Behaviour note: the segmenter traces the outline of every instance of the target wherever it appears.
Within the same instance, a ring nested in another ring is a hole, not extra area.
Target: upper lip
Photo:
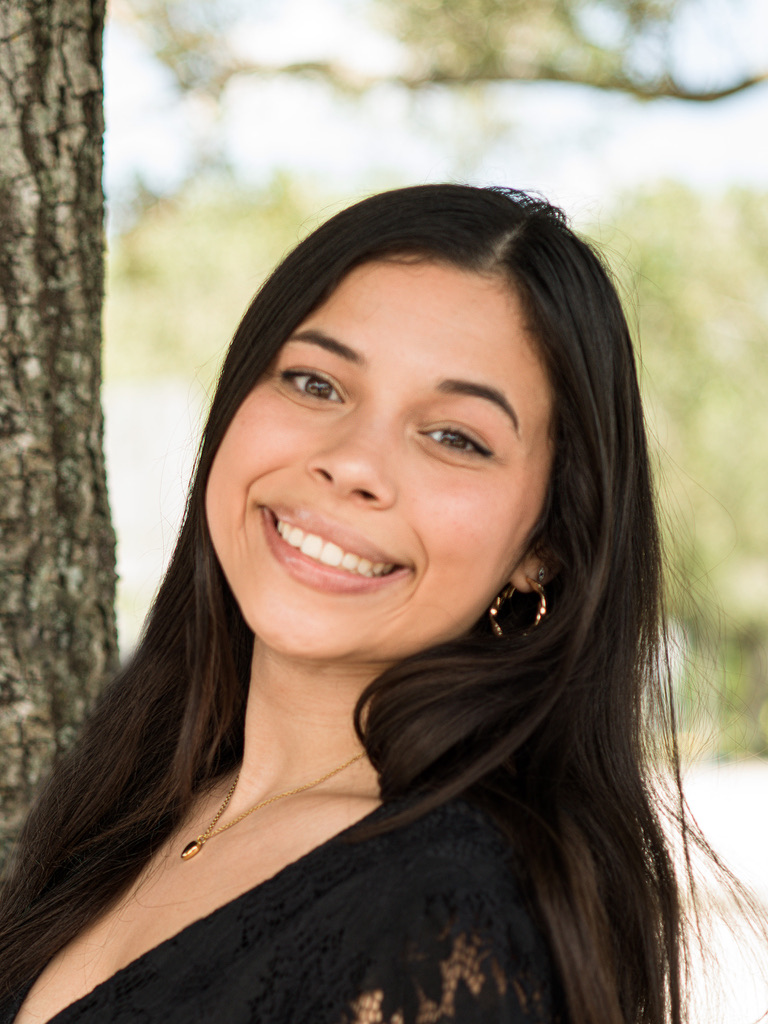
[[[283,505],[264,505],[278,519],[302,530],[307,534],[316,534],[324,540],[333,542],[345,551],[367,559],[373,564],[382,563],[396,566],[405,564],[402,560],[378,547],[367,538],[355,530],[314,510]]]

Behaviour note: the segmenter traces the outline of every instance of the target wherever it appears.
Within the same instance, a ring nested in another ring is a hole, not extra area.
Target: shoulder
[[[451,896],[457,904],[474,905],[480,914],[487,905],[506,900],[524,904],[522,875],[509,844],[490,817],[464,800],[454,800],[432,810],[415,820],[360,844],[358,855],[353,857],[357,868],[356,874],[360,884],[370,884],[370,876],[376,876],[382,884],[376,887],[376,894],[392,908],[400,899],[407,904],[421,892],[426,897]],[[384,818],[400,808],[382,808]]]
[[[362,976],[347,1019],[350,1024],[377,1019],[385,1024],[420,1020],[501,1021],[541,1024],[559,1019],[554,1009],[557,989],[547,945],[531,910],[509,846],[491,819],[464,801],[452,801],[414,821],[361,845],[368,848],[355,880],[357,892],[349,894],[356,906],[354,930],[365,953]]]
[[[430,811],[416,820],[373,839],[360,864],[361,878],[374,872],[381,882],[387,881],[386,892],[379,886],[376,890],[391,908],[401,899],[407,908],[420,893],[426,898],[450,897],[457,911],[474,907],[479,915],[488,905],[507,900],[523,904],[521,872],[516,867],[512,851],[496,825],[487,815],[463,800],[454,800]]]

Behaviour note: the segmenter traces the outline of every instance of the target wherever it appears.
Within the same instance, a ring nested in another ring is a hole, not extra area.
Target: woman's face
[[[552,399],[546,374],[528,335],[521,306],[507,282],[434,263],[376,262],[357,267],[285,343],[273,365],[239,408],[213,460],[206,491],[207,520],[217,556],[246,622],[269,652],[304,661],[367,666],[375,671],[421,649],[462,634],[476,622],[507,582],[524,591],[541,564],[526,542],[543,506],[552,460]]]

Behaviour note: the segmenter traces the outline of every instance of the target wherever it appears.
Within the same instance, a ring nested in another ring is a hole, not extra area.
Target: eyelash
[[[302,394],[320,401],[341,401],[337,386],[325,377],[317,373],[299,370],[286,370],[281,373],[281,379]],[[429,431],[424,431],[423,435],[434,439],[433,435],[439,434],[448,435],[460,440],[461,444],[451,443],[445,444],[441,441],[436,442],[442,446],[470,456],[477,456],[483,458],[491,458],[493,452],[463,432],[454,428],[442,427]],[[330,389],[338,396],[336,399],[314,394],[306,389],[310,382],[315,382]],[[305,387],[299,383],[303,378]]]
[[[307,371],[296,370],[286,371],[281,372],[281,379],[289,384],[302,394],[320,401],[340,401],[340,397],[338,389],[335,384],[321,375]],[[298,383],[302,379],[306,380],[307,386],[311,382],[316,382],[332,390],[339,397],[335,398],[330,398],[312,393]]]
[[[483,458],[488,458],[492,456],[492,451],[482,445],[478,442],[469,437],[461,431],[451,428],[437,428],[434,430],[425,432],[425,436],[432,437],[436,434],[452,435],[453,437],[461,439],[462,445],[450,443],[442,445],[471,456],[479,456]],[[438,445],[443,443],[438,441]]]

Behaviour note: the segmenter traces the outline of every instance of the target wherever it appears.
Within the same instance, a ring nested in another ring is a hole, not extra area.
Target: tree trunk
[[[109,515],[102,441],[100,342],[103,283],[103,198],[101,184],[103,123],[101,61],[104,0],[0,0],[0,802],[0,865],[40,782],[55,758],[70,743],[85,712],[117,662],[114,598],[115,576],[114,537]]]

